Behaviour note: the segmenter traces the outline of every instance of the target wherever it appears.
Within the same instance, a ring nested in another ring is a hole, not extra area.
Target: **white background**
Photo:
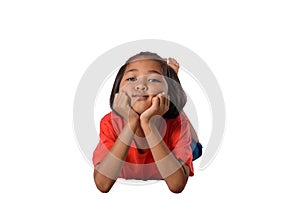
[[[299,171],[300,166],[299,155],[299,112],[300,37],[299,26],[300,16],[297,1],[268,1],[264,0],[240,1],[168,1],[155,0],[151,1],[53,1],[0,1],[0,75],[1,114],[0,119],[0,172],[1,177],[0,190],[0,221],[106,221],[257,221],[299,221],[300,190]],[[91,168],[81,155],[74,136],[72,122],[73,101],[77,86],[83,73],[98,56],[116,46],[129,41],[148,38],[162,39],[175,42],[187,47],[199,55],[209,66],[215,75],[224,94],[227,115],[225,136],[219,153],[211,165],[203,171],[199,171],[195,162],[196,176],[191,178],[184,192],[178,195],[170,193],[163,182],[145,186],[130,186],[119,183],[107,194],[100,193],[94,186]]]

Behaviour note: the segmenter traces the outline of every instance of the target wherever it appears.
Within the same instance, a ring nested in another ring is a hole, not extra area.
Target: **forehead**
[[[138,58],[140,59],[136,59],[127,64],[125,71],[125,72],[131,70],[143,71],[156,70],[162,73],[162,69],[161,65],[158,61],[150,59]]]

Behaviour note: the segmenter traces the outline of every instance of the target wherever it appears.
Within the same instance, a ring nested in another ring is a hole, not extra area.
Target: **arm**
[[[140,119],[141,123],[140,123],[152,152],[153,157],[160,173],[164,179],[171,192],[178,193],[182,192],[187,182],[189,174],[189,167],[182,163],[174,156],[170,150],[166,145],[162,139],[155,125],[155,121],[163,115],[168,110],[169,106],[169,98],[167,98],[161,94],[153,98],[152,106],[142,114]]]
[[[142,127],[147,138],[148,143],[151,148],[152,154],[157,166],[160,173],[164,179],[170,191],[175,192],[173,193],[178,193],[182,192],[188,180],[189,172],[189,167],[182,163],[178,160],[176,158],[165,144],[155,126],[148,122],[143,122]]]
[[[102,161],[95,166],[94,173],[94,177],[95,183],[98,189],[102,192],[108,192],[114,184],[119,175],[122,168],[129,149],[128,143],[129,145],[134,135],[128,124],[126,124],[121,133],[116,141],[113,146]]]
[[[94,173],[94,180],[97,187],[101,192],[108,192],[114,184],[120,173],[123,167],[125,158],[126,158],[129,148],[129,144],[131,144],[132,139],[137,128],[139,124],[139,116],[129,107],[128,102],[128,98],[125,94],[121,93],[120,94],[116,94],[114,102],[114,109],[123,116],[126,117],[126,124],[116,141],[102,161],[95,166]]]

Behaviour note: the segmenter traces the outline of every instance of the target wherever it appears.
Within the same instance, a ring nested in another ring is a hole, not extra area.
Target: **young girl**
[[[103,117],[100,124],[100,140],[94,152],[93,159],[93,163],[95,167],[94,174],[95,183],[98,189],[102,192],[108,192],[118,178],[150,180],[148,179],[163,179],[166,183],[170,191],[177,193],[181,192],[187,183],[188,177],[194,175],[192,160],[193,160],[193,151],[190,146],[196,145],[198,141],[193,141],[191,137],[190,126],[188,119],[182,111],[186,101],[186,96],[181,86],[175,70],[168,65],[161,57],[156,54],[148,52],[141,52],[128,60],[120,69],[116,77],[110,97],[110,104],[112,111]]]

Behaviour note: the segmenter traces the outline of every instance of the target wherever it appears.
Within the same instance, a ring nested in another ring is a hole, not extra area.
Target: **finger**
[[[166,102],[166,107],[165,105],[166,111],[166,113],[169,109],[170,105],[170,97],[171,96],[167,95]]]
[[[160,108],[164,115],[168,110],[169,108],[169,99],[168,95],[167,95],[164,93],[162,93],[161,98],[162,104],[161,102]]]
[[[121,91],[119,92],[120,96],[124,97],[125,93],[124,91]]]
[[[119,107],[123,105],[122,104],[123,98],[122,100],[123,96],[123,93],[121,92],[119,92],[116,100],[116,105],[117,103]]]
[[[120,94],[128,96],[127,92],[123,91],[122,89],[120,92]]]
[[[167,99],[167,106],[169,110],[170,104],[170,96],[168,94]]]
[[[168,111],[169,107],[169,96],[164,93],[162,95],[163,105],[161,106],[161,110],[162,109],[164,113]]]
[[[129,105],[130,103],[130,99],[127,93],[123,91],[121,91],[120,94],[121,95],[120,99],[123,105]]]
[[[114,96],[114,98],[113,105],[117,104],[118,100],[118,98],[119,94],[117,92]]]
[[[159,102],[160,104],[159,98],[156,96],[152,98],[152,106],[156,107],[157,109],[159,106]]]
[[[165,96],[164,92],[160,93],[159,96],[160,104],[159,104],[161,109],[163,109],[165,105]]]

